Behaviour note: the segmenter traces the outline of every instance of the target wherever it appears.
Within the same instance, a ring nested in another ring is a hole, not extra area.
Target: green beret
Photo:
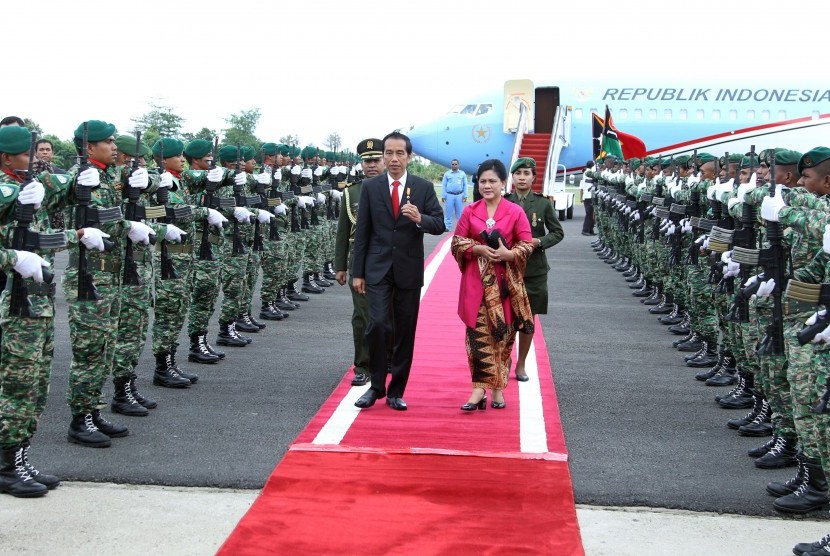
[[[156,156],[161,156],[163,151],[164,158],[175,157],[181,155],[184,149],[184,145],[182,141],[172,138],[160,138],[152,147],[152,153]]]
[[[88,127],[87,140],[91,142],[103,141],[115,135],[116,129],[114,125],[98,120],[88,120]],[[83,123],[76,128],[73,136],[80,141],[83,137]],[[132,153],[134,155],[134,149]]]
[[[116,138],[115,143],[118,151],[129,156],[135,156],[136,152],[136,140],[134,135],[121,135]],[[147,158],[151,156],[152,152],[146,144],[142,142],[139,156]]]
[[[183,151],[186,156],[197,159],[207,156],[212,150],[213,144],[209,141],[202,139],[196,139],[189,142]]]
[[[4,153],[14,155],[29,151],[31,144],[31,131],[25,127],[13,126],[7,126],[0,129],[0,153]]]
[[[830,158],[830,148],[824,147],[815,147],[803,155],[800,159],[797,167],[799,174],[802,174],[803,169],[810,168],[817,166]]]
[[[740,163],[744,157],[744,156],[739,153],[730,153],[728,160],[731,163]],[[719,157],[719,164],[722,166],[726,165],[726,160],[724,156]]]
[[[672,161],[671,157],[666,159],[660,159],[659,162],[661,168],[664,169],[669,167],[672,165]]]
[[[308,159],[317,156],[317,148],[313,146],[305,146],[300,152],[301,158]]]
[[[640,159],[635,157],[630,160],[629,161],[629,165],[632,170],[636,170],[638,168],[642,165],[642,163]]]
[[[642,164],[647,167],[651,167],[655,162],[656,161],[653,157],[647,156],[649,157],[645,157],[642,161]]]
[[[237,162],[237,147],[234,145],[226,145],[221,147],[219,151],[219,158],[221,162]]]
[[[534,170],[534,174],[536,167],[536,163],[535,159],[527,157],[523,157],[516,160],[511,167],[511,174],[522,168],[528,168]]]
[[[289,146],[287,145],[282,144],[278,145],[279,154],[283,156],[288,156],[290,151]]]
[[[707,163],[717,160],[715,156],[705,152],[703,153],[697,153],[697,162],[699,166],[701,166]]]
[[[244,161],[255,159],[256,155],[256,148],[248,146],[243,146],[241,149],[242,156]]]
[[[740,168],[748,168],[752,167],[754,169],[758,168],[760,164],[758,156],[743,156],[740,163]]]
[[[768,166],[770,166],[772,152],[775,153],[775,165],[788,166],[797,165],[802,155],[800,152],[783,148],[776,148],[774,149],[768,149],[762,152],[760,160]]]
[[[264,143],[260,149],[261,153],[265,155],[275,155],[278,149],[278,145],[275,143]]]

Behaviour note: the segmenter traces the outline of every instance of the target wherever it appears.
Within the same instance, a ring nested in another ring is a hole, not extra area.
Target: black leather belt
[[[121,259],[94,257],[86,256],[86,264],[87,270],[93,270],[102,272],[115,273],[121,272]],[[78,269],[78,254],[74,252],[69,255],[68,267]]]
[[[46,296],[53,300],[56,292],[56,284],[54,281],[48,284],[44,282],[38,283],[32,280],[31,283],[25,284],[29,295],[35,295]],[[13,283],[13,279],[22,279],[19,275],[11,274],[7,276],[5,289],[10,292],[12,291]]]

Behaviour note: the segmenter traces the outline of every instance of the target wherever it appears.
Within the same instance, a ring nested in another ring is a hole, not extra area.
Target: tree
[[[195,133],[186,132],[182,134],[182,141],[189,142],[198,139],[209,140],[207,141],[213,142],[214,138],[218,135],[216,131],[203,127],[201,130]]]
[[[24,123],[26,128],[31,132],[36,132],[39,138],[43,135],[43,131],[40,125],[28,118],[24,118]]]
[[[260,108],[254,108],[249,110],[243,110],[237,114],[233,114],[225,120],[229,127],[223,130],[224,134],[223,144],[250,146],[259,146],[261,142],[255,133],[261,114]]]
[[[290,135],[284,136],[279,138],[279,142],[282,144],[291,146],[292,145],[300,145],[300,139],[299,135],[288,134]]]
[[[419,157],[413,157],[408,164],[408,171],[432,182],[440,182],[448,168],[436,163],[429,164],[425,164],[423,160]]]
[[[161,137],[178,137],[181,133],[181,127],[185,120],[180,116],[174,113],[172,107],[160,105],[155,103],[150,103],[150,110],[139,117],[131,120],[135,125],[132,134],[136,131],[141,131],[143,135],[142,142],[147,145],[152,145]]]
[[[336,152],[340,151],[342,144],[342,140],[340,136],[337,132],[333,132],[327,137],[324,143],[328,149]]]
[[[77,153],[73,141],[66,141],[59,139],[56,135],[48,134],[42,137],[49,140],[53,143],[54,149],[53,164],[58,167],[65,169],[69,169],[70,167],[74,166],[77,160]]]

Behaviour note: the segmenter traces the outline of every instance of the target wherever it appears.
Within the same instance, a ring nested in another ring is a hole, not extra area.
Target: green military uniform
[[[551,201],[539,193],[530,192],[526,195],[522,196],[514,189],[506,198],[522,207],[530,223],[533,238],[539,238],[541,243],[533,252],[527,261],[524,275],[527,292],[533,314],[547,314],[548,302],[547,275],[550,267],[544,251],[558,243],[564,238],[564,231],[556,216]],[[519,158],[511,168],[511,174],[521,168],[535,168],[535,161],[531,158]]]
[[[263,229],[263,250],[260,254],[262,273],[262,282],[260,290],[261,300],[261,306],[260,317],[269,320],[282,320],[288,317],[277,304],[281,301],[281,289],[283,274],[283,263],[285,256],[286,243],[282,240],[288,221],[285,205],[283,205],[278,188],[281,173],[277,169],[275,164],[273,168],[265,165],[261,168],[261,174],[269,174],[271,182],[267,187],[268,211],[277,216]],[[272,143],[264,143],[260,149],[263,155],[276,157],[279,153],[279,145]]]

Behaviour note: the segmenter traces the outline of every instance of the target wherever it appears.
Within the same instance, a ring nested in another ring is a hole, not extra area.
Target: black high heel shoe
[[[506,406],[506,401],[500,402],[493,401],[490,406],[495,409],[504,409]]]
[[[476,403],[468,402],[459,408],[464,411],[475,411],[476,409],[481,410],[486,410],[487,395],[485,395],[480,401]]]

